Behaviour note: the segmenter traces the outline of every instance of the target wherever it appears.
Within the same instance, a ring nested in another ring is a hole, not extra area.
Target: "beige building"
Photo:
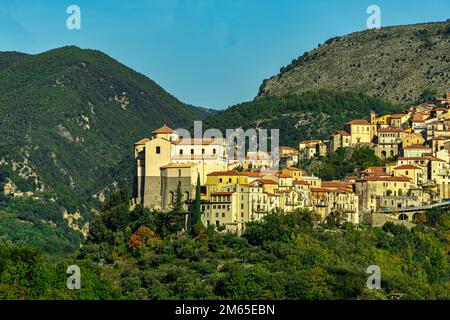
[[[345,123],[345,131],[350,133],[350,144],[353,145],[367,143],[371,143],[374,135],[373,127],[369,121],[365,120],[353,120]]]
[[[178,185],[181,185],[184,193],[192,198],[197,176],[199,175],[203,185],[206,181],[206,177],[208,173],[216,171],[225,171],[227,167],[226,147],[224,139],[197,139],[179,138],[174,130],[165,125],[152,132],[153,136],[139,141],[135,144],[135,171],[134,196],[136,204],[142,204],[146,207],[166,210],[170,209],[171,199],[166,198],[176,191]]]
[[[344,148],[350,146],[351,142],[351,137],[349,132],[342,130],[341,131],[337,131],[331,136],[330,143],[330,151],[335,151],[339,148]]]

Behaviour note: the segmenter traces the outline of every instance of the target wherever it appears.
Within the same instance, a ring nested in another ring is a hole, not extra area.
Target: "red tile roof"
[[[174,130],[169,127],[165,124],[161,127],[162,128],[157,129],[152,132],[154,134],[170,134],[174,133]]]
[[[395,119],[399,119],[404,117],[409,115],[407,114],[393,114],[392,116],[391,114],[391,118]]]
[[[381,128],[377,131],[380,133],[390,133],[401,132],[405,132],[405,131],[399,128],[387,127],[389,128]]]
[[[348,131],[341,130],[339,131],[338,131],[334,134],[340,134],[342,136],[350,136],[350,133],[346,132]]]
[[[354,125],[370,125],[370,124],[367,120],[363,119],[357,119],[350,121],[345,123],[345,124]]]
[[[403,176],[370,176],[366,177],[357,179],[357,181],[390,181],[405,182],[409,182],[411,179],[407,177]]]
[[[294,180],[293,183],[295,185],[310,185],[307,181],[299,180]]]
[[[411,149],[419,149],[430,150],[430,148],[426,146],[420,145],[411,145],[403,148],[404,150]]]
[[[415,170],[416,169],[420,169],[420,168],[414,165],[400,165],[402,166],[395,167],[394,170],[400,170],[411,169]]]

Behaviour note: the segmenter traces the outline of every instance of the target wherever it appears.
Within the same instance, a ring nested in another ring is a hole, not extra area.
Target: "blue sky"
[[[153,79],[165,89],[186,103],[215,108],[222,108],[254,98],[263,79],[278,73],[279,69],[304,52],[310,50],[331,37],[365,29],[368,16],[366,10],[369,5],[376,4],[381,8],[383,26],[447,20],[450,16],[450,0],[444,0],[287,0],[73,0],[2,0],[0,11],[0,51],[20,51],[30,53],[37,53],[69,44],[100,50]],[[66,29],[67,7],[74,4],[81,8],[81,30],[70,30]]]

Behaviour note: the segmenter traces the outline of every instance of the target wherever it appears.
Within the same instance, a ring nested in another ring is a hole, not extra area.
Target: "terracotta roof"
[[[309,185],[309,183],[305,181],[301,180],[294,180],[293,183],[295,185]]]
[[[430,148],[426,146],[420,145],[411,145],[403,148],[404,150],[411,149],[423,149],[430,150]]]
[[[285,190],[279,190],[276,192],[281,193],[289,193],[293,191],[293,189],[287,189]]]
[[[243,175],[250,177],[260,177],[262,174],[259,172],[242,172],[242,176]]]
[[[409,182],[411,179],[407,177],[403,176],[370,176],[366,177],[357,179],[357,181],[390,181],[405,182]]]
[[[414,165],[400,165],[402,166],[395,167],[394,170],[398,170],[411,169],[420,169],[420,168]]]
[[[349,183],[336,181],[322,181],[321,183],[321,187],[324,188],[350,188],[353,186]]]
[[[419,161],[430,160],[430,158],[428,157],[399,157],[398,160],[402,160],[409,161],[407,160],[415,161]]]
[[[301,171],[301,169],[294,167],[288,167],[287,170],[296,171]]]
[[[169,127],[165,124],[161,127],[162,128],[157,129],[152,132],[154,134],[170,134],[174,133],[174,130]]]
[[[445,162],[447,162],[445,160],[435,157],[428,158],[432,161]]]
[[[345,124],[356,125],[370,125],[370,124],[367,120],[363,119],[357,119],[350,121],[345,123]]]
[[[399,119],[404,117],[409,115],[407,114],[393,114],[392,116],[391,114],[391,118],[395,119]]]
[[[339,130],[341,131],[336,131],[335,135],[336,134],[338,134],[342,136],[350,136],[350,132],[349,134],[348,132],[344,130]]]
[[[139,141],[134,144],[136,145],[143,145],[147,142],[151,140],[149,138],[145,138],[143,139],[142,139]]]
[[[377,131],[380,133],[388,133],[399,132],[403,132],[405,131],[399,128],[387,127],[389,128],[381,128]]]
[[[291,175],[287,174],[279,173],[276,175],[280,178],[292,178]]]

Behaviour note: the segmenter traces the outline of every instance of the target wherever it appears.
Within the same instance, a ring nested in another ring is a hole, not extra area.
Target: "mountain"
[[[31,55],[14,52],[0,52],[0,167],[4,182],[12,180],[20,191],[39,191],[53,192],[58,202],[71,212],[84,207],[95,206],[98,201],[92,197],[111,185],[130,180],[133,164],[133,143],[165,123],[175,128],[188,126],[195,120],[212,113],[208,109],[189,106],[181,102],[161,88],[158,84],[99,51],[81,49],[72,45],[35,55]]]
[[[398,26],[382,28],[377,30],[368,30],[330,39],[311,52],[307,52],[287,66],[282,68],[279,74],[263,81],[258,96],[280,96],[288,94],[300,94],[313,90],[324,89],[357,91],[395,103],[407,104],[415,102],[420,99],[426,99],[436,94],[441,95],[450,88],[450,21],[445,22]]]
[[[253,128],[280,129],[280,145],[296,147],[300,140],[311,139],[328,139],[332,132],[341,128],[346,121],[357,118],[368,118],[371,110],[381,114],[400,111],[401,107],[385,101],[379,98],[367,96],[362,93],[350,92],[343,92],[328,90],[317,90],[298,95],[273,96],[263,97],[233,106],[204,120],[204,127],[221,129],[223,133],[228,128]]]

